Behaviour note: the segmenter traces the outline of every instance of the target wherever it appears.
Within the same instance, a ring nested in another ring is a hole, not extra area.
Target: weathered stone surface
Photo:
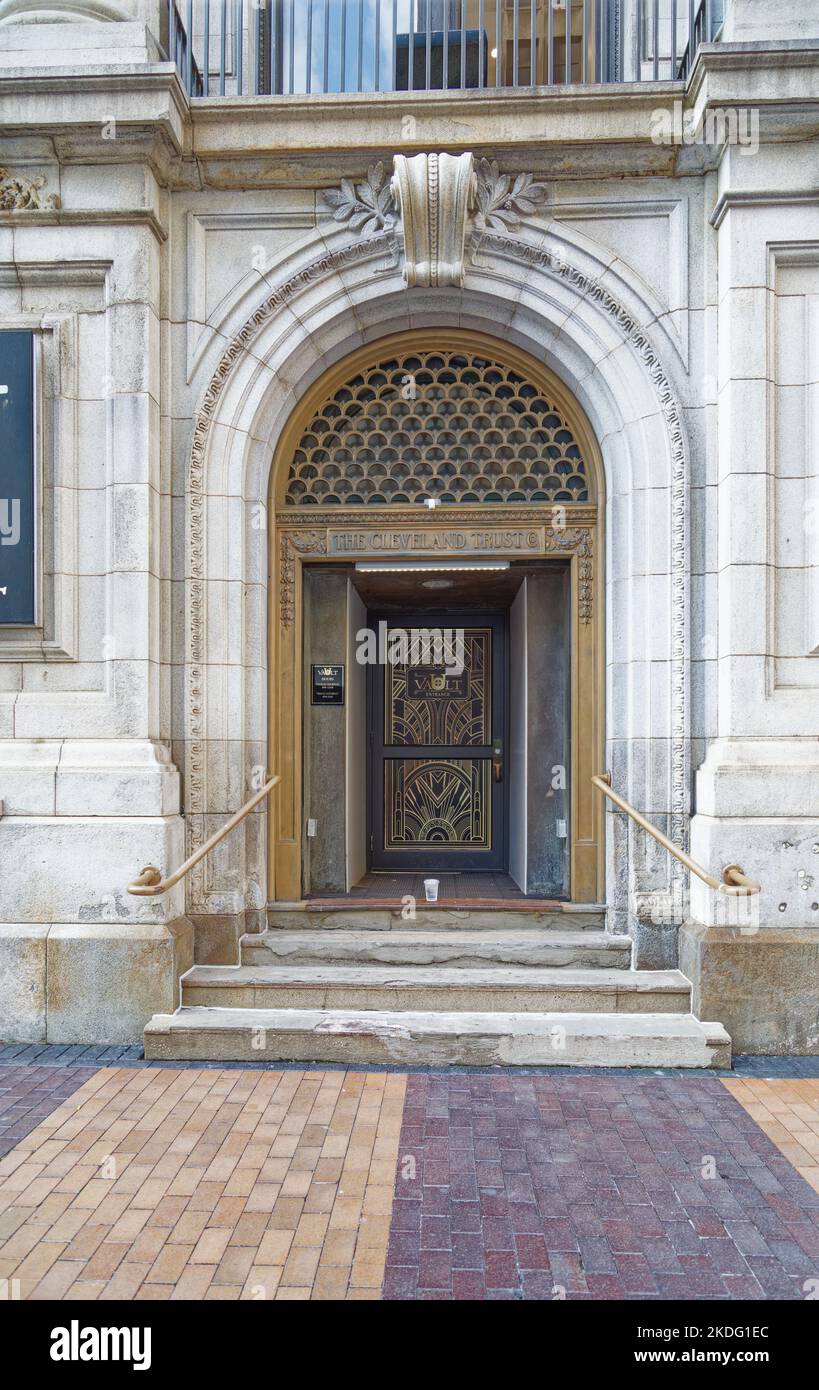
[[[555,1065],[712,1067],[730,1065],[730,1040],[719,1024],[702,1024],[692,1017],[661,1014],[632,1016],[582,1014],[442,1013],[335,1010],[247,1010],[194,1008],[152,1019],[145,1031],[146,1057],[157,1059],[312,1060],[407,1065]]]
[[[740,930],[687,923],[680,933],[680,968],[693,984],[693,1010],[697,1016],[718,1017],[730,1032],[736,1052],[779,1055],[819,1053],[819,930],[762,928],[754,933],[743,934]]]
[[[47,1037],[49,1042],[82,1043],[138,1043],[146,1022],[155,1011],[177,1007],[179,976],[193,965],[193,927],[187,918],[179,918],[165,925],[141,926],[56,924],[49,930],[47,950]]]
[[[0,882],[0,919],[40,922],[121,923],[135,927],[137,923],[166,921],[181,914],[184,890],[178,886],[164,896],[144,899],[128,896],[127,885],[146,864],[156,864],[162,868],[176,867],[184,858],[183,822],[177,817],[79,817],[13,816],[0,818],[0,861],[4,867]]]
[[[239,920],[236,916],[200,916],[192,915],[194,930],[194,958],[196,963],[209,966],[216,965],[235,966],[239,963],[241,931]]]
[[[44,1042],[46,1038],[46,944],[49,927],[44,924],[0,924],[0,1040],[15,1042]]]
[[[606,909],[583,908],[567,903],[562,910],[533,909],[529,906],[511,906],[507,908],[486,910],[471,906],[449,908],[441,906],[430,907],[418,902],[413,917],[409,919],[400,909],[346,904],[329,909],[308,902],[298,907],[273,907],[268,910],[268,924],[271,930],[306,930],[318,929],[350,931],[425,930],[457,929],[462,931],[553,930],[560,932],[584,930],[604,932],[606,925]]]
[[[817,548],[806,506],[815,491],[815,449],[808,425],[815,393],[819,215],[815,198],[818,58],[813,0],[777,7],[732,0],[724,36],[754,43],[701,50],[690,92],[653,83],[563,88],[292,96],[288,101],[186,101],[172,62],[155,63],[159,0],[52,0],[70,13],[128,13],[135,23],[15,23],[44,13],[34,0],[0,0],[3,129],[0,163],[32,204],[0,211],[0,303],[8,324],[36,330],[42,355],[43,630],[0,632],[1,919],[80,924],[59,951],[72,1029],[79,1026],[91,927],[109,943],[86,980],[87,1028],[111,1029],[115,973],[133,947],[187,910],[182,888],[168,899],[128,900],[124,886],[145,862],[174,867],[185,856],[176,771],[160,754],[139,766],[134,741],[170,748],[184,773],[187,824],[200,840],[242,804],[251,769],[301,757],[297,734],[268,746],[267,669],[277,641],[265,606],[279,559],[268,554],[270,469],[303,391],[351,351],[405,329],[478,331],[535,354],[582,403],[604,454],[606,508],[598,553],[607,673],[606,709],[599,708],[616,786],[664,829],[691,848],[714,872],[733,859],[764,882],[767,919],[810,932],[819,922],[816,732]],[[317,205],[320,189],[422,149],[475,154],[550,181],[550,207],[471,239],[457,273],[428,289],[402,281],[400,235],[375,237],[369,252]],[[302,805],[278,806],[291,823],[276,860],[280,883],[268,885],[263,815],[254,816],[189,883],[187,907],[214,921],[199,934],[203,960],[234,950],[238,932],[272,891],[292,899],[301,892]],[[806,989],[811,948],[795,932],[766,946],[763,932],[746,958],[758,999],[733,981],[717,997],[743,996],[742,1037],[767,1047],[813,1046]],[[429,961],[605,967],[628,962],[629,942],[563,941],[558,920],[513,925],[546,928],[545,957],[507,942],[498,956],[474,938],[492,925],[477,914],[412,924],[462,934]],[[630,930],[636,897],[668,888],[668,857],[615,815],[607,816],[607,922]],[[722,108],[760,116],[759,146],[656,140],[656,119]],[[278,919],[276,926],[369,930],[371,961],[425,960],[421,935],[403,959],[400,919],[327,915],[322,922]],[[675,928],[637,923],[637,963],[671,965]],[[692,917],[719,924],[714,901],[694,883]]]
[[[397,965],[444,965],[460,967],[507,965],[630,968],[631,940],[594,931],[480,930],[441,929],[437,931],[414,929],[383,931],[269,931],[262,935],[242,938],[242,964],[247,965],[293,964],[374,963]]]
[[[562,1011],[604,1013],[649,1012],[687,1013],[690,1009],[690,982],[678,971],[633,972],[614,969],[588,969],[487,966],[480,968],[455,968],[444,965],[390,967],[378,965],[337,965],[222,968],[197,966],[182,982],[183,1005],[258,1008],[344,1008],[380,1010],[542,1012]]]

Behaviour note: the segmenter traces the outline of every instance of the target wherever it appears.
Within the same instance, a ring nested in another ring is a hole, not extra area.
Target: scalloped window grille
[[[588,474],[581,451],[560,409],[541,388],[510,367],[481,355],[456,351],[412,352],[371,365],[341,386],[321,406],[300,439],[290,468],[285,499],[287,506],[395,505],[417,503],[433,498],[449,503],[582,503],[590,501]]]

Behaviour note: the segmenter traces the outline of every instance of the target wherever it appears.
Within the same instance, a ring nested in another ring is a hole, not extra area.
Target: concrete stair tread
[[[630,942],[630,938],[609,934],[603,930],[595,931],[571,930],[546,932],[537,928],[494,929],[478,928],[465,930],[443,926],[439,929],[422,928],[384,929],[343,929],[318,933],[310,929],[272,928],[263,933],[247,934],[242,937],[243,944],[277,942],[296,938],[311,942],[318,938],[322,941],[339,943],[346,939],[363,939],[368,943],[380,937],[393,942],[445,942],[474,944],[481,941],[507,941],[511,936],[533,942],[546,940],[550,943],[560,940],[585,944],[597,940],[609,942]]]
[[[572,931],[600,931],[605,929],[606,911],[597,909],[555,911],[531,906],[524,908],[512,902],[502,907],[489,908],[467,903],[429,905],[419,901],[416,907],[413,930],[436,930],[445,928],[472,932],[488,930],[501,932],[536,929],[549,932]],[[305,930],[327,932],[350,930],[371,931],[401,929],[408,925],[400,903],[378,906],[371,903],[359,904],[349,900],[342,906],[324,908],[311,905],[268,909],[268,925],[271,930]]]
[[[243,936],[241,944],[241,963],[245,966],[311,965],[320,966],[374,964],[396,969],[408,967],[459,968],[483,969],[500,967],[611,968],[627,969],[631,963],[631,938],[584,930],[562,932],[536,929],[501,930],[444,928],[435,930],[405,927],[382,930],[297,930],[273,929],[261,934]]]
[[[631,959],[631,939],[592,931],[561,932],[528,929],[499,931],[442,929],[438,930],[397,929],[390,930],[330,931],[273,929],[258,935],[246,935],[241,941],[241,962],[243,966],[375,964],[395,969],[414,967],[489,969],[499,967],[609,968],[628,969]]]
[[[317,965],[225,966],[196,965],[183,978],[184,985],[202,985],[235,988],[251,985],[301,984],[316,985],[354,984],[374,987],[428,985],[439,987],[473,985],[490,988],[494,986],[556,986],[567,989],[678,991],[690,991],[690,982],[679,970],[629,971],[601,968],[512,966],[461,967],[366,964],[342,964]]]
[[[632,1014],[489,1012],[436,1012],[346,1009],[236,1009],[216,1007],[184,1007],[173,1015],[156,1015],[145,1028],[146,1057],[157,1059],[215,1058],[381,1062],[402,1065],[558,1065],[703,1067],[730,1064],[730,1038],[719,1023],[700,1022],[691,1015],[654,1013]]]
[[[241,947],[251,949],[266,948],[280,954],[301,948],[316,950],[328,955],[333,951],[358,947],[373,949],[381,945],[395,947],[407,946],[448,948],[454,951],[459,948],[471,949],[493,947],[507,948],[511,945],[599,949],[630,951],[631,939],[624,936],[615,936],[604,931],[545,931],[534,929],[509,929],[497,931],[478,929],[464,931],[448,928],[437,930],[335,930],[331,932],[301,931],[274,928],[264,933],[242,936]]]

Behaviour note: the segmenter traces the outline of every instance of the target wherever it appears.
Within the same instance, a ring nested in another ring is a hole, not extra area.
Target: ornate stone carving
[[[594,592],[594,546],[592,529],[587,527],[571,529],[556,526],[546,527],[545,548],[547,553],[564,554],[568,552],[576,552],[578,559],[578,616],[581,623],[585,625],[593,620]]]
[[[391,232],[399,220],[402,226],[404,246],[404,277],[409,287],[462,286],[465,272],[464,251],[471,222],[477,229],[516,233],[525,218],[541,211],[548,198],[548,188],[529,173],[503,175],[496,161],[481,159],[476,167],[472,153],[457,155],[431,153],[412,156],[395,155],[392,181],[386,182],[383,162],[371,165],[365,180],[357,184],[345,177],[338,188],[323,191],[324,203],[333,210],[333,218],[364,238]]]
[[[686,446],[679,401],[658,354],[646,331],[598,279],[584,273],[548,249],[509,236],[487,231],[476,245],[476,255],[482,247],[519,263],[540,268],[560,277],[579,294],[595,302],[615,323],[645,367],[660,405],[670,446],[671,464],[671,796],[670,838],[687,846],[689,826],[689,791],[687,725],[688,695],[687,651],[688,635],[688,467]],[[687,872],[673,859],[670,871],[673,883]]]
[[[534,214],[541,210],[548,198],[548,189],[546,185],[536,182],[534,175],[525,173],[514,177],[501,173],[497,161],[490,161],[484,158],[477,164],[477,208],[476,226],[480,230],[487,228],[500,231],[514,231],[518,229],[524,216]]]
[[[473,154],[467,153],[457,156],[430,153],[410,157],[395,155],[392,192],[403,226],[405,257],[403,272],[408,287],[462,286],[465,274],[464,255],[468,218],[475,206],[476,186]]]
[[[291,627],[295,616],[295,554],[326,554],[326,533],[319,531],[308,531],[296,535],[286,532],[281,534],[280,555],[280,571],[279,592],[281,625],[286,628]]]
[[[671,836],[680,843],[687,842],[688,826],[686,620],[687,550],[687,454],[680,410],[673,387],[645,330],[604,286],[549,251],[517,236],[486,230],[475,243],[476,258],[482,247],[501,259],[565,280],[581,296],[588,296],[615,324],[643,363],[663,412],[671,454],[672,572]],[[202,519],[204,511],[204,467],[209,438],[221,396],[233,370],[276,309],[294,299],[314,281],[330,277],[349,264],[386,258],[380,273],[396,265],[396,241],[389,230],[323,254],[272,291],[227,347],[205,392],[196,422],[190,460],[188,526],[190,594],[196,597],[194,607],[204,603],[204,548],[202,542]],[[204,623],[200,621],[190,639],[194,669],[189,685],[187,766],[189,781],[187,804],[189,816],[205,812],[206,800],[204,768],[200,765],[205,725],[199,666],[204,656]],[[205,892],[193,894],[193,905],[204,905]],[[554,549],[565,543],[565,533],[555,535]],[[486,513],[475,511],[474,520],[479,521]],[[315,519],[304,515],[303,522],[315,524]]]
[[[0,210],[6,211],[57,210],[60,206],[60,199],[58,194],[43,195],[41,191],[44,187],[46,182],[45,176],[39,175],[32,180],[22,175],[13,175],[6,168],[0,167]]]
[[[206,720],[204,670],[206,655],[204,514],[205,510],[205,484],[204,473],[207,443],[219,399],[235,365],[272,315],[315,281],[335,274],[351,263],[381,259],[394,269],[398,258],[394,239],[386,232],[365,241],[355,242],[323,254],[275,287],[227,347],[206,390],[196,418],[189,464],[186,550],[188,559],[188,605],[190,617],[187,640],[186,725],[186,804],[189,848],[194,849],[204,840],[202,817],[207,807],[205,740]],[[189,910],[209,909],[204,862],[189,876]]]
[[[353,230],[366,237],[392,226],[395,220],[390,182],[385,182],[384,164],[380,162],[369,167],[366,180],[357,185],[345,177],[338,190],[325,190],[322,195],[326,204],[334,210],[334,220],[348,225]]]

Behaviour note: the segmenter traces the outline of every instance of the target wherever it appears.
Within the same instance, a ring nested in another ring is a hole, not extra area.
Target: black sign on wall
[[[35,559],[35,442],[34,419],[34,334],[28,331],[0,331],[0,625],[33,625],[36,620]]]
[[[322,664],[312,664],[312,689],[311,704],[316,705],[331,705],[342,706],[344,702],[344,666],[339,664]]]

